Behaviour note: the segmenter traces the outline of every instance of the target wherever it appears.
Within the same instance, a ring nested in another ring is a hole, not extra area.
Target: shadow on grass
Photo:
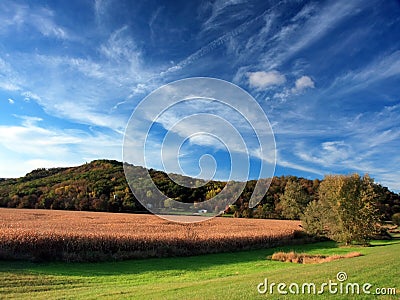
[[[395,244],[399,244],[400,242],[400,237],[393,237],[392,239],[388,240],[379,240],[373,241],[371,242],[370,247],[378,247],[387,246]]]
[[[56,262],[38,263],[19,261],[0,261],[0,272],[28,273],[62,276],[111,276],[129,274],[139,274],[156,271],[200,271],[207,268],[215,266],[223,266],[240,263],[249,263],[259,261],[266,261],[267,257],[278,251],[291,251],[302,252],[338,248],[337,243],[331,241],[321,242],[308,244],[283,246],[272,248],[234,252],[211,254],[187,257],[153,258],[111,262],[85,263],[74,263]]]

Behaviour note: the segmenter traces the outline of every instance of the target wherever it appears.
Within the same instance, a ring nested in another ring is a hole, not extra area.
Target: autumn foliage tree
[[[368,175],[362,176],[355,174],[350,175],[332,175],[326,176],[324,180],[319,186],[318,195],[319,200],[311,202],[307,207],[302,218],[303,226],[308,233],[327,237],[338,242],[349,244],[353,242],[365,244],[377,233],[379,224],[379,213],[377,207],[376,194],[374,190],[374,182]]]

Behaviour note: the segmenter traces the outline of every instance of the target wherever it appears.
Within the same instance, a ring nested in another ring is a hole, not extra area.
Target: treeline
[[[125,176],[122,163],[114,160],[97,160],[78,167],[68,168],[36,169],[22,178],[0,180],[0,207],[27,208],[69,210],[80,210],[118,212],[147,212],[146,208],[142,206],[129,189]],[[269,190],[257,207],[249,208],[249,202],[256,184],[256,180],[248,181],[245,188],[236,202],[228,207],[209,207],[206,201],[219,193],[225,186],[226,182],[214,181],[204,184],[201,180],[177,175],[181,182],[187,182],[199,188],[189,188],[177,184],[164,172],[134,166],[130,166],[130,170],[139,174],[144,174],[148,171],[153,181],[163,194],[180,202],[193,203],[193,212],[200,208],[218,212],[223,211],[236,217],[273,218],[282,219],[299,219],[310,202],[318,200],[318,192],[321,182],[317,179],[312,180],[290,176],[284,176],[272,178]],[[400,195],[378,184],[372,183],[376,197],[376,204],[382,219],[390,220],[394,214],[400,212]],[[135,194],[144,197],[151,197],[150,182],[144,180],[136,185]],[[156,204],[162,207],[172,205],[167,201]]]
[[[266,195],[260,203],[255,209],[249,209],[247,200],[248,198],[246,191],[251,195],[255,182],[248,182],[247,187],[242,196],[235,204],[230,206],[225,212],[232,213],[234,217],[276,218],[281,219],[285,219],[300,220],[306,209],[311,202],[318,202],[320,195],[320,185],[326,180],[317,180],[319,179],[310,180],[293,176],[273,177],[271,185]],[[374,205],[378,211],[379,220],[392,220],[394,215],[400,213],[400,195],[389,190],[388,188],[376,183],[372,182]]]

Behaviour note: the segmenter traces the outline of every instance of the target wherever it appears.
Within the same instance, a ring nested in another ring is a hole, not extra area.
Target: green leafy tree
[[[282,216],[287,219],[292,219],[294,220],[299,219],[307,205],[310,201],[310,197],[299,182],[293,180],[289,180],[286,185],[283,195],[281,195],[280,200],[280,207]]]
[[[255,208],[253,212],[253,216],[254,218],[258,218],[260,219],[265,218],[266,215],[262,205],[258,205],[256,209]]]
[[[307,232],[320,237],[327,235],[327,231],[325,227],[327,225],[327,221],[328,217],[330,208],[325,201],[318,201],[314,200],[308,204],[301,218],[304,228]]]
[[[343,242],[347,244],[353,242],[365,244],[378,232],[379,214],[376,203],[376,197],[373,180],[367,175],[362,177],[356,173],[352,175],[334,175],[326,176],[323,182],[320,184],[318,192],[319,200],[311,202],[308,206],[302,219],[305,230],[311,234],[322,235],[326,236],[338,242]]]

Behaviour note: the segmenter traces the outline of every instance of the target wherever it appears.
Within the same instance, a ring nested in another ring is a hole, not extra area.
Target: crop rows
[[[186,224],[170,222],[152,215],[122,214],[40,210],[8,209],[0,209],[0,259],[58,260],[69,261],[91,261],[153,257],[182,256],[249,249],[263,247],[272,247],[293,242],[299,231],[299,222],[295,221],[218,218],[202,222]]]

